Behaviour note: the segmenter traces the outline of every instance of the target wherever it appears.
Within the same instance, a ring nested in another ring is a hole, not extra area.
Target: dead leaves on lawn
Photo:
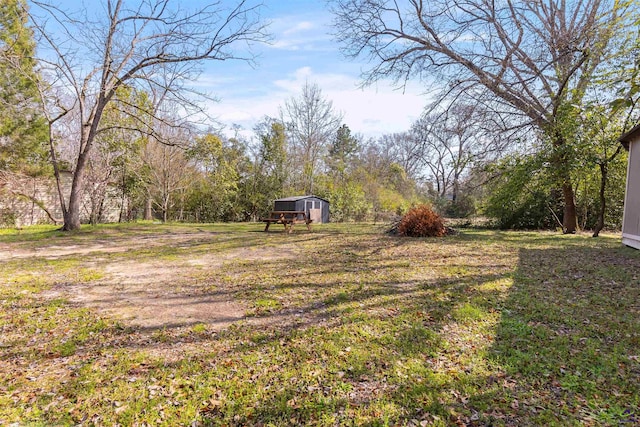
[[[62,254],[65,236],[55,240],[56,259],[0,260],[0,277],[4,283],[0,320],[0,424],[99,425],[398,425],[466,425],[631,424],[638,419],[640,364],[637,350],[640,346],[640,255],[622,248],[617,240],[543,234],[472,231],[439,239],[397,239],[372,227],[316,229],[312,234],[289,235],[251,233],[248,228],[225,233],[202,229],[190,236],[188,225],[182,227],[180,237],[170,238],[164,229],[155,244],[127,253],[127,262],[151,265],[161,259],[173,280],[153,282],[154,289],[224,294],[246,308],[247,316],[219,329],[205,318],[146,327],[136,326],[61,294],[47,299],[47,290],[112,285],[108,265],[124,260],[117,247],[141,236],[135,228],[111,231],[116,239],[104,255],[88,233],[73,240],[74,254]],[[37,241],[39,255],[46,257],[47,241]],[[154,241],[153,230],[144,229],[144,242]],[[25,250],[27,242],[8,242]]]

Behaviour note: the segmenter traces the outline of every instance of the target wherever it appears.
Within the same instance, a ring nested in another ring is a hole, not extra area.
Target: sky
[[[410,82],[403,88],[395,88],[392,81],[379,81],[373,86],[361,88],[361,71],[369,66],[365,61],[347,59],[340,51],[340,47],[331,34],[332,15],[325,0],[247,0],[249,5],[262,4],[260,12],[271,38],[270,43],[254,45],[251,52],[256,55],[255,65],[241,60],[213,61],[203,64],[203,73],[192,84],[194,88],[215,98],[217,102],[207,101],[205,107],[211,117],[215,118],[229,136],[234,135],[233,125],[240,125],[242,135],[251,138],[254,126],[265,116],[280,117],[279,110],[288,99],[300,96],[304,82],[318,85],[325,99],[332,102],[335,110],[344,116],[343,121],[353,132],[367,138],[408,130],[412,122],[419,117],[428,100],[419,82]],[[64,11],[88,10],[99,16],[104,14],[104,4],[95,0],[56,0]],[[188,7],[212,3],[216,0],[174,0],[173,4]],[[225,6],[236,5],[238,0],[218,0]],[[246,56],[246,46],[237,45],[238,55]]]
[[[197,84],[198,88],[207,91],[220,101],[206,105],[208,112],[226,127],[228,133],[234,124],[241,126],[244,134],[250,135],[255,124],[264,116],[279,117],[279,109],[288,99],[299,96],[305,82],[318,85],[325,99],[332,101],[334,109],[344,115],[343,121],[353,132],[368,137],[375,137],[383,134],[406,131],[419,116],[427,102],[423,89],[418,82],[411,82],[404,88],[395,88],[392,81],[380,81],[375,86],[360,88],[362,81],[359,74],[369,65],[363,60],[353,60],[345,58],[331,33],[332,16],[323,0],[265,0],[261,15],[270,23],[268,30],[272,38],[271,43],[254,47],[254,51],[258,56],[254,66],[242,61],[227,61],[207,64]]]

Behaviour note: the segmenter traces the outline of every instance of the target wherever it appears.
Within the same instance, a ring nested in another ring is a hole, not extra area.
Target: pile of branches
[[[403,216],[393,221],[386,234],[413,237],[441,237],[447,235],[457,234],[457,231],[450,227],[444,226],[444,219],[436,213],[427,205],[418,205],[410,210]]]

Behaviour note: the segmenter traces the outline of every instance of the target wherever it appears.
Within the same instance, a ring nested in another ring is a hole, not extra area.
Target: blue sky
[[[339,52],[339,47],[330,34],[332,17],[324,1],[296,0],[291,1],[265,0],[262,15],[271,23],[268,30],[273,38],[271,44],[256,47],[255,51],[259,56],[254,68],[242,62],[209,63],[197,84],[218,98],[218,103],[208,105],[208,112],[229,128],[233,124],[239,124],[248,135],[256,122],[266,115],[277,117],[279,107],[288,99],[299,94],[305,82],[315,83],[320,87],[325,98],[332,101],[334,108],[344,114],[344,122],[355,132],[368,137],[406,130],[420,114],[427,101],[419,82],[412,82],[403,90],[395,89],[390,81],[379,82],[376,86],[360,89],[360,71],[368,64],[347,59]]]
[[[253,46],[257,59],[255,66],[242,61],[211,62],[204,65],[204,71],[198,80],[193,83],[196,88],[217,98],[218,102],[208,102],[206,108],[211,116],[215,118],[232,134],[231,125],[238,124],[244,129],[243,134],[249,137],[255,124],[266,115],[274,117],[279,117],[279,108],[286,100],[299,95],[305,82],[314,83],[320,87],[325,98],[333,102],[334,109],[344,114],[344,121],[354,132],[370,137],[407,130],[412,122],[417,118],[428,101],[419,82],[411,82],[403,89],[395,89],[391,81],[382,81],[371,87],[360,89],[360,72],[368,64],[343,58],[337,42],[330,36],[332,16],[324,0],[248,0],[249,4],[256,4],[262,1],[261,16],[270,24],[267,30],[272,36],[272,43]],[[101,16],[98,0],[57,0],[58,4],[65,10],[72,11],[85,8]],[[212,0],[175,0],[175,4],[192,6],[197,3],[204,4]],[[221,0],[222,4],[235,5],[237,0]]]

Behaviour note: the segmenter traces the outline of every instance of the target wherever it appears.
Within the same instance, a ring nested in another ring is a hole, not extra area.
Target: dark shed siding
[[[330,220],[330,215],[329,202],[321,198],[314,196],[298,196],[296,197],[292,197],[275,200],[274,205],[274,210],[279,211],[308,211],[307,206],[310,204],[307,202],[313,202],[315,207],[319,206],[321,210],[322,223],[328,223]]]
[[[274,204],[274,210],[277,211],[294,211],[298,210],[296,207],[296,202],[294,201],[280,201],[276,200]]]

